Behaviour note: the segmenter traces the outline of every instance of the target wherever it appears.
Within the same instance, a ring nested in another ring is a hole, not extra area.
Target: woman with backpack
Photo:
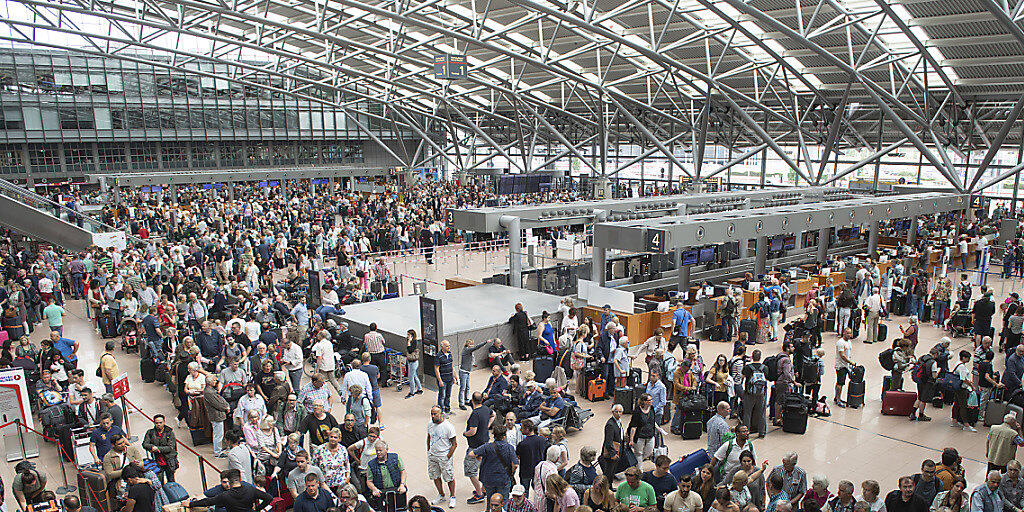
[[[952,418],[956,425],[963,430],[968,430],[975,433],[978,430],[972,425],[977,422],[977,417],[971,418],[968,409],[968,400],[971,393],[976,393],[976,387],[973,381],[973,366],[971,362],[972,357],[971,352],[962,349],[959,354],[959,363],[950,371],[960,377],[960,388],[955,391],[954,403],[952,410]]]

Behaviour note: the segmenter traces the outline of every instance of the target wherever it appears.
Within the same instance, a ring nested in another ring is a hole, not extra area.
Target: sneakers
[[[459,409],[464,411],[468,409],[462,404],[458,405]]]
[[[420,389],[418,390],[417,390],[415,394],[418,395],[423,393],[423,391],[424,390]]]
[[[931,421],[933,419],[929,417],[924,415],[925,414],[919,414],[917,419],[920,421],[925,422]]]
[[[432,505],[438,506],[442,506],[445,502],[447,498],[445,495],[440,495],[438,498],[431,502]]]
[[[452,496],[449,501],[449,507],[450,509],[454,509],[456,506],[457,502],[455,497],[453,496]]]
[[[909,420],[912,421],[916,421],[917,419],[917,411],[918,410],[914,409],[909,416]]]
[[[964,430],[972,432],[977,432],[977,429],[974,427],[970,425],[964,425]]]
[[[475,491],[474,491],[472,496],[471,497],[467,499],[467,503],[470,504],[478,504],[483,502],[484,501],[484,497]]]
[[[408,399],[414,396],[414,393],[410,393],[404,396],[405,399]]]

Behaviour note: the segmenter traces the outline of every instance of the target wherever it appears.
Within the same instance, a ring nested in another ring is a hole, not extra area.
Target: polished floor
[[[858,409],[833,408],[830,419],[810,419],[806,435],[792,435],[773,428],[766,438],[754,441],[757,458],[777,465],[785,452],[795,451],[800,455],[799,464],[810,474],[825,473],[834,484],[844,478],[858,483],[867,479],[877,479],[885,492],[895,488],[898,477],[917,472],[923,459],[938,459],[944,446],[956,447],[962,455],[971,487],[982,482],[985,468],[985,429],[979,424],[979,433],[970,433],[950,426],[950,408],[927,411],[935,420],[929,423],[911,422],[904,418],[880,415],[880,391],[883,372],[876,357],[888,344],[865,345],[862,338],[854,343],[854,359],[867,368],[866,406]],[[382,436],[403,459],[409,472],[410,494],[424,494],[433,499],[437,494],[426,477],[425,430],[436,395],[429,391],[408,400],[403,399],[405,392],[387,388],[383,393],[383,422],[387,427]],[[65,336],[80,341],[80,368],[85,370],[88,384],[94,389],[103,387],[93,374],[103,343],[85,317],[82,302],[76,301],[68,305],[69,314],[65,324]],[[140,407],[147,417],[160,412],[172,418],[175,414],[167,390],[158,384],[140,382],[138,356],[118,351],[117,356],[121,369],[129,374],[131,381],[130,401]],[[573,463],[578,457],[579,449],[585,445],[600,446],[604,421],[609,417],[610,402],[584,403],[596,413],[581,432],[571,433],[568,440]],[[178,479],[191,493],[201,491],[200,463],[197,456],[180,447]],[[54,444],[41,444],[40,469],[48,475],[51,490],[63,483]],[[464,448],[459,448],[456,463],[458,510],[482,509],[483,505],[466,506],[465,499],[472,493],[469,481],[461,473]],[[835,379],[833,371],[835,336],[827,333],[824,340],[826,370],[822,393],[831,398]],[[671,457],[676,458],[705,446],[706,440],[685,441],[671,435],[667,442]],[[224,460],[212,458],[212,447],[208,445],[195,448],[210,464],[205,473],[209,486],[218,481],[214,467],[224,468]],[[719,353],[729,352],[731,344],[704,342],[702,349],[703,360],[711,362]],[[992,283],[998,302],[1013,290],[1021,290],[1021,281],[1005,282],[993,278]],[[150,424],[141,413],[133,411],[128,415],[132,434],[140,437]],[[942,336],[939,330],[929,325],[923,328],[919,347],[926,350]],[[471,374],[472,389],[481,390],[489,374],[478,369]],[[452,421],[458,432],[464,431],[469,413],[456,409]],[[888,321],[890,336],[898,331],[896,325],[908,323],[906,317],[895,317]],[[6,483],[12,481],[12,464],[0,466],[0,475]],[[957,338],[951,348],[955,351],[972,345],[968,338]],[[187,428],[174,427],[178,439],[190,445]],[[758,347],[767,355],[779,351],[778,343]],[[38,328],[31,338],[37,344],[44,334]],[[337,418],[342,415],[342,406],[335,404],[333,412]],[[68,464],[69,480],[74,485],[74,469]],[[1003,357],[997,355],[996,368],[1002,371]]]

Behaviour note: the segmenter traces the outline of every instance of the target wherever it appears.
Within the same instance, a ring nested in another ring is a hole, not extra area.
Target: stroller
[[[971,311],[966,309],[961,309],[953,313],[949,321],[949,329],[953,337],[958,337],[969,336],[973,329],[973,324]]]
[[[139,346],[138,342],[139,334],[139,326],[138,321],[134,318],[125,318],[122,322],[120,329],[122,337],[121,347],[126,353],[137,352],[139,351]]]

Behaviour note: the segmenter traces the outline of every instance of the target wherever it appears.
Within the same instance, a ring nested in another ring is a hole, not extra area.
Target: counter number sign
[[[665,253],[666,241],[665,239],[667,234],[664,230],[652,229],[647,229],[645,232],[645,244],[646,252],[659,253]]]

